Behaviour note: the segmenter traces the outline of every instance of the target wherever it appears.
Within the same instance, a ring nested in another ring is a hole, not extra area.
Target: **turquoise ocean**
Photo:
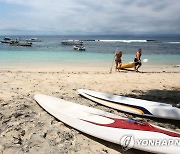
[[[152,65],[180,65],[180,38],[176,37],[134,37],[126,36],[122,37],[118,36],[8,36],[14,39],[19,39],[23,40],[36,37],[42,41],[40,42],[33,42],[32,47],[13,46],[4,43],[0,43],[0,66],[22,66],[26,65],[30,66],[37,65],[72,65],[76,66],[80,65],[95,66],[108,66],[112,65],[114,54],[116,50],[121,50],[123,53],[123,58],[122,56],[123,63],[127,63],[133,61],[135,55],[138,48],[141,48],[143,52],[142,59],[148,59],[148,62],[145,64]],[[72,45],[64,45],[60,42],[65,39],[69,39],[82,40],[87,51],[78,51],[74,50]],[[6,36],[1,36],[0,39],[2,39]]]

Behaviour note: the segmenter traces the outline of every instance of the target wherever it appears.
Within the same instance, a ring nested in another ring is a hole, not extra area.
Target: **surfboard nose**
[[[35,100],[39,99],[43,99],[43,96],[46,96],[42,94],[35,94],[34,97]]]
[[[83,91],[83,89],[79,89],[77,90],[78,94],[81,94]]]

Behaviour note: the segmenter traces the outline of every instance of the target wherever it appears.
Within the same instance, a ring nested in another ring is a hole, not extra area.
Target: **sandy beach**
[[[143,120],[175,131],[180,132],[180,125],[179,121],[144,118],[108,108],[88,100],[78,95],[77,89],[82,88],[130,97],[166,103],[175,104],[179,103],[180,97],[180,67],[167,66],[163,65],[158,67],[148,66],[142,66],[139,73],[123,70],[119,72],[115,72],[109,73],[111,67],[102,67],[80,66],[82,67],[59,66],[29,67],[31,66],[17,67],[13,66],[9,67],[0,67],[0,149],[0,154],[22,154],[27,153],[34,154],[36,153],[41,154],[74,153],[78,153],[82,154],[87,153],[115,154],[122,153],[126,154],[141,153],[146,153],[132,149],[127,151],[123,151],[120,145],[113,144],[82,133],[64,124],[56,119],[40,108],[33,98],[35,94],[40,93],[53,96],[77,103],[96,108],[122,116],[139,120]]]

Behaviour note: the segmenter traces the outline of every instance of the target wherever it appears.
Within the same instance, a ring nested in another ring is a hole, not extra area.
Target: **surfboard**
[[[84,96],[84,97],[101,104],[112,108],[126,112],[144,116],[154,117],[161,118],[169,119],[180,120],[180,109],[169,104],[161,103],[139,99],[129,98],[131,97],[126,97],[115,95],[99,92],[93,91],[91,90],[79,89],[78,92],[80,95]]]
[[[119,116],[97,109],[78,104],[54,97],[41,94],[34,95],[36,101],[43,109],[56,118],[68,125],[80,131],[98,138],[114,143],[122,145],[126,150],[129,148],[133,148],[151,152],[160,153],[177,153],[180,149],[177,145],[172,143],[169,145],[146,145],[142,144],[142,140],[145,141],[156,140],[162,143],[162,140],[167,141],[171,140],[172,141],[176,141],[176,140],[180,142],[180,133],[172,131],[150,124],[146,122],[142,122],[136,121]]]

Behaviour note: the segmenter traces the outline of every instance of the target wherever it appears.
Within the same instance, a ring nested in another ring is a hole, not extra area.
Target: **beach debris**
[[[175,65],[172,67],[180,67],[180,65]]]

